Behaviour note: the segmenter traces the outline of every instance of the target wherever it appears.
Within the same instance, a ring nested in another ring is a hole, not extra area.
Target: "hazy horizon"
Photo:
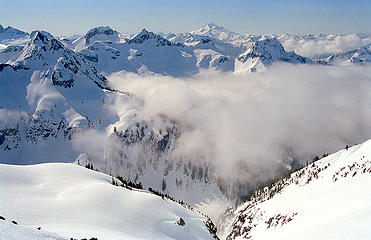
[[[140,1],[123,0],[119,1],[99,1],[95,0],[83,1],[74,1],[68,0],[61,2],[41,0],[30,1],[22,0],[7,1],[0,0],[3,12],[0,16],[0,25],[9,26],[28,32],[38,29],[47,31],[58,36],[64,35],[69,36],[77,34],[84,34],[90,29],[97,26],[108,26],[122,33],[135,33],[145,28],[153,32],[189,32],[209,23],[214,23],[234,32],[253,34],[271,34],[280,33],[301,34],[314,33],[312,34],[327,33],[342,34],[360,32],[369,33],[371,28],[371,3],[363,0],[359,1],[355,4],[346,0],[336,1],[293,1],[289,0],[279,1],[244,1],[238,0],[226,1],[179,1],[173,2],[168,0],[152,1],[148,0]]]

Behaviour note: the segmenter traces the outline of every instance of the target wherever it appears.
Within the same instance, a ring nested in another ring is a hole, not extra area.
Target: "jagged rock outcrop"
[[[262,70],[265,67],[275,62],[284,62],[296,64],[300,64],[313,63],[313,61],[309,59],[296,54],[295,52],[287,52],[279,41],[275,38],[267,38],[256,42],[244,53],[239,56],[236,60],[236,71],[248,71],[253,72]]]

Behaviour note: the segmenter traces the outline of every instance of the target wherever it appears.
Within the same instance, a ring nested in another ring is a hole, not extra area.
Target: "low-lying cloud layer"
[[[286,50],[290,51],[294,51],[298,54],[308,57],[317,57],[323,55],[328,55],[342,53],[353,50],[360,47],[365,46],[371,43],[371,37],[362,38],[355,34],[349,34],[347,35],[339,35],[335,37],[331,38],[313,39],[298,39],[295,37],[284,37],[280,39]]]
[[[313,156],[335,151],[347,144],[359,143],[371,137],[371,67],[350,66],[346,67],[277,64],[272,66],[265,73],[241,74],[203,73],[191,78],[183,79],[159,76],[149,76],[145,77],[127,73],[120,73],[109,76],[109,80],[113,88],[134,93],[143,103],[143,110],[138,113],[138,118],[149,119],[164,115],[180,123],[184,131],[180,137],[174,154],[193,156],[197,155],[214,162],[222,173],[236,173],[236,165],[241,164],[256,172],[270,170],[289,155],[296,156],[304,161]]]

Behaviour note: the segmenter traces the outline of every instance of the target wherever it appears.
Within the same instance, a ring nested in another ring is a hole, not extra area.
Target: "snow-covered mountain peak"
[[[133,36],[129,41],[129,43],[142,43],[148,39],[151,39],[155,37],[156,35],[152,32],[147,31],[144,27],[140,32]]]
[[[4,27],[0,25],[0,44],[10,45],[23,44],[26,40],[27,42],[29,34],[20,30],[14,28],[9,26],[5,28]]]
[[[48,36],[44,32],[35,31],[25,46],[4,49],[0,54],[1,59],[5,60],[0,71],[0,80],[4,87],[0,92],[0,102],[9,109],[25,112],[27,116],[17,121],[18,127],[15,135],[2,134],[2,140],[1,149],[7,152],[11,150],[24,152],[28,145],[34,145],[40,141],[48,141],[52,138],[57,138],[58,144],[65,144],[75,129],[86,128],[89,124],[89,120],[85,116],[89,115],[90,119],[98,119],[97,109],[101,106],[104,94],[101,88],[105,87],[105,78],[80,55],[69,49],[65,48],[63,44],[52,36]],[[93,104],[82,104],[88,102]]]
[[[75,37],[71,39],[66,39],[62,38],[61,40],[68,48],[72,49],[76,52],[78,52],[85,48],[90,46],[97,42],[117,43],[124,42],[126,41],[126,37],[122,36],[118,31],[114,30],[108,26],[101,26],[90,29],[84,36],[76,37],[78,38]]]
[[[9,26],[5,28],[1,25],[0,26],[0,33],[4,33],[5,32],[9,34],[27,35],[28,34],[20,30],[14,28],[10,26]]]
[[[217,31],[230,32],[230,31],[221,26],[219,26],[214,23],[211,23],[207,24],[195,31],[196,32],[203,34],[207,34],[214,31],[215,32]]]
[[[371,62],[371,49],[368,49],[367,46],[364,46],[349,52],[349,54],[350,54],[354,53],[347,62],[358,63],[362,63]]]
[[[37,30],[38,31],[33,31],[31,34],[31,42],[30,40],[29,44],[34,44],[38,46],[40,46],[48,43],[51,38],[46,34],[42,32]]]
[[[43,66],[42,69],[49,66],[54,62],[61,57],[66,57],[71,56],[76,54],[70,50],[65,48],[63,44],[52,36],[51,34],[43,31],[33,31],[31,34],[31,38],[25,46],[19,56],[9,63],[11,63],[14,65],[19,65],[31,67],[33,68],[37,65]]]
[[[128,42],[128,44],[142,44],[147,41],[152,39],[156,47],[161,46],[172,46],[176,45],[174,44],[168,40],[163,37],[152,32],[147,31],[145,28],[141,29],[143,30],[131,38]]]
[[[141,31],[142,32],[140,32],[136,35],[143,35],[151,33],[145,28],[144,27]]]
[[[195,34],[203,36],[207,36],[224,41],[232,41],[240,39],[244,38],[243,37],[242,35],[228,30],[221,26],[219,26],[214,23],[210,23],[190,33]]]
[[[216,25],[215,23],[210,23],[208,24],[207,24],[199,29],[200,33],[201,32],[207,33],[206,32],[214,30],[219,31],[229,31],[224,28],[224,27]]]
[[[101,27],[96,27],[92,29],[90,29],[84,37],[86,44],[90,44],[94,40],[98,40],[119,41],[121,37],[120,38],[120,33],[114,30],[108,26],[99,26]]]
[[[85,79],[95,82],[98,86],[103,87],[105,84],[105,78],[101,75],[98,74],[95,68],[86,62],[86,60],[71,50],[66,48],[60,41],[56,39],[49,33],[41,31],[35,31],[31,33],[31,38],[28,42],[22,49],[16,48],[13,52],[14,55],[9,58],[7,62],[15,71],[22,69],[34,71],[46,71],[45,75],[52,78],[53,85],[63,86],[68,88],[74,85],[75,80],[80,76]]]
[[[249,49],[249,53],[250,52],[254,54],[262,56],[267,52],[269,51],[271,53],[276,53],[276,55],[281,55],[285,52],[284,48],[281,43],[276,39],[278,38],[270,38],[262,37],[262,39],[256,42],[253,47]]]
[[[252,44],[252,46],[244,53],[239,56],[236,60],[236,67],[237,71],[242,71],[247,70],[252,72],[262,70],[266,66],[272,64],[273,62],[280,61],[297,64],[298,63],[311,63],[313,62],[309,59],[301,56],[292,51],[293,52],[287,52],[277,38],[272,37],[268,38],[264,37]]]
[[[90,36],[92,36],[100,34],[111,35],[115,33],[116,31],[111,28],[108,26],[101,26],[97,27],[90,29],[87,33],[85,37],[88,38]]]
[[[341,62],[356,64],[360,64],[369,63],[371,62],[371,44],[367,44],[369,45],[362,46],[353,50],[338,54],[327,56],[321,59],[318,60],[321,61],[325,61],[332,64],[335,63],[335,64]]]

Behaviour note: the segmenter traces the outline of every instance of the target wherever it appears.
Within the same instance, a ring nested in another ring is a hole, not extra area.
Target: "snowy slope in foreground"
[[[370,239],[371,235],[371,140],[364,143],[336,153],[324,158],[305,168],[294,173],[287,179],[260,193],[257,198],[245,203],[236,210],[229,219],[229,229],[225,231],[228,239],[302,239],[338,240],[345,239]],[[277,189],[282,189],[280,193],[275,194]]]
[[[0,233],[1,239],[8,240],[42,240],[69,240],[69,238],[64,238],[57,234],[48,232],[46,231],[37,230],[36,228],[30,228],[19,225],[18,224],[16,225],[8,221],[1,221],[0,224]]]
[[[39,232],[48,231],[58,234],[65,238],[88,238],[96,237],[100,240],[105,239],[111,240],[118,239],[214,239],[205,226],[206,218],[172,201],[164,199],[146,191],[129,190],[125,188],[112,185],[110,176],[87,169],[76,165],[63,163],[50,163],[46,164],[22,166],[0,164],[0,191],[0,215],[6,218],[6,221],[0,220],[0,228],[15,231],[16,227],[8,225],[10,220],[17,220],[20,232],[14,234],[22,234],[22,232],[32,231],[38,227],[43,229]],[[184,219],[185,225],[181,226],[176,223],[180,218]],[[45,239],[41,238],[21,238],[24,239]],[[13,239],[10,235],[8,239]]]

